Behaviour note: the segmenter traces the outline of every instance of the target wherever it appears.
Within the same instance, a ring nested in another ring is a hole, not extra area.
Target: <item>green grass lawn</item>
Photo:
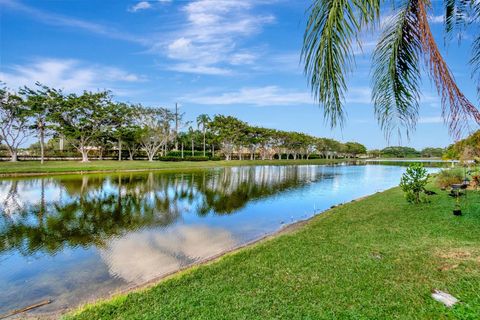
[[[452,216],[453,200],[443,191],[433,189],[439,194],[430,197],[432,203],[417,205],[407,204],[399,187],[359,201],[340,206],[314,218],[304,226],[224,257],[215,262],[194,268],[164,281],[153,287],[118,297],[112,300],[87,307],[66,318],[71,319],[311,319],[477,319],[480,314],[480,192],[470,192],[463,204],[464,217]],[[460,299],[461,303],[450,309],[430,298],[433,289],[443,290]]]
[[[0,175],[13,174],[19,173],[23,174],[34,173],[50,173],[73,172],[98,171],[115,171],[138,170],[163,169],[168,170],[173,169],[196,168],[203,168],[229,166],[248,165],[275,165],[298,164],[323,164],[343,162],[347,160],[341,159],[328,160],[324,159],[316,159],[312,160],[263,160],[221,161],[178,162],[156,161],[151,162],[145,161],[92,161],[87,163],[83,163],[76,161],[48,161],[41,165],[39,161],[0,162]]]

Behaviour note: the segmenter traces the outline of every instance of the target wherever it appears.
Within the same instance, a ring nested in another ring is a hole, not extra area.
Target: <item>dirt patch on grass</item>
[[[441,259],[441,263],[437,270],[442,271],[446,271],[450,270],[455,269],[462,263],[469,263],[473,262],[479,264],[480,264],[480,251],[476,248],[456,248],[437,252],[436,256]]]

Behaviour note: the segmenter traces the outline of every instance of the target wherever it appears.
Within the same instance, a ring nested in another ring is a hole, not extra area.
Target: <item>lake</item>
[[[404,167],[376,165],[337,165],[333,166],[301,165],[297,166],[249,166],[178,172],[156,172],[70,175],[50,177],[0,179],[0,314],[47,299],[54,300],[51,304],[39,308],[34,312],[53,312],[134,287],[260,238],[291,223],[309,218],[337,204],[342,203],[398,185]]]

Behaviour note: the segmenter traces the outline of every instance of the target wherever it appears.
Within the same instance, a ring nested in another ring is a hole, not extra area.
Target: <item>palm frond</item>
[[[373,54],[373,70],[372,99],[374,103],[374,110],[378,121],[388,140],[394,128],[398,131],[399,137],[403,128],[407,135],[414,129],[418,118],[419,102],[420,98],[419,89],[421,78],[419,63],[421,51],[421,43],[418,31],[418,22],[416,18],[416,0],[405,2],[386,23],[380,39]]]
[[[346,74],[351,71],[354,65],[352,42],[356,39],[361,28],[377,19],[379,15],[379,0],[316,0],[310,8],[310,13],[304,35],[302,53],[302,60],[305,65],[304,72],[309,80],[309,84],[315,98],[323,108],[325,119],[329,120],[331,126],[342,125],[345,116],[343,108],[344,96],[347,88],[346,79]]]
[[[457,31],[460,39],[465,28],[469,23],[469,18],[468,18],[471,7],[472,0],[444,0],[445,10],[444,18],[445,22],[445,34],[446,38],[451,38],[454,32]]]
[[[476,79],[477,87],[477,94],[479,102],[480,100],[480,28],[476,24],[477,31],[477,35],[473,42],[472,49],[472,57],[470,63],[472,66],[472,78]],[[472,22],[480,23],[480,1],[474,1],[472,12],[473,10],[472,18]]]
[[[424,0],[417,0],[417,17],[422,47],[429,73],[434,83],[441,98],[442,106],[442,114],[449,126],[450,133],[454,136],[458,138],[463,131],[467,128],[470,120],[473,120],[480,124],[480,112],[466,97],[457,86],[454,78],[440,52],[432,34],[430,28],[428,21],[427,13]]]

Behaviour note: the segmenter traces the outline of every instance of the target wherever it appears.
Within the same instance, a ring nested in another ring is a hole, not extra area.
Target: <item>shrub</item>
[[[405,193],[406,198],[408,202],[415,203],[417,204],[421,202],[420,194],[425,192],[425,186],[428,181],[428,175],[426,170],[422,164],[416,163],[409,166],[406,171],[401,177],[400,186]]]
[[[198,156],[193,156],[195,157],[189,156],[187,157],[185,157],[185,161],[208,161],[209,159],[208,157]]]
[[[464,176],[463,169],[449,169],[447,170],[443,170],[438,173],[435,181],[437,186],[441,188],[445,188],[449,187],[453,184],[458,184],[463,182]]]
[[[221,161],[222,159],[222,158],[218,156],[213,156],[215,157],[211,157],[210,160],[213,161]]]
[[[167,153],[167,156],[172,157],[180,157],[181,159],[182,153],[182,152],[177,150],[172,150]],[[184,157],[191,157],[192,155],[191,149],[185,149],[183,153]],[[203,150],[201,151],[194,150],[194,156],[203,156]],[[211,154],[211,152],[207,151],[206,154],[206,155],[208,158]]]
[[[168,156],[165,156],[157,158],[161,161],[170,161],[177,162],[182,161],[184,160],[180,157]]]

